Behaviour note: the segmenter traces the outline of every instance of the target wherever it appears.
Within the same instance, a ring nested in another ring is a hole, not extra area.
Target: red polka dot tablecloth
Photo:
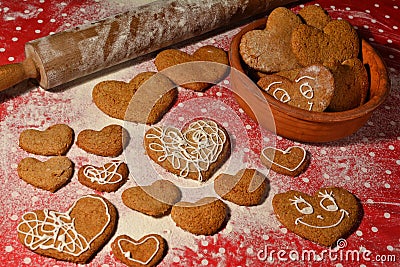
[[[115,205],[119,212],[119,221],[116,235],[126,234],[136,239],[151,233],[158,233],[168,241],[169,249],[160,266],[385,266],[398,266],[400,262],[400,109],[400,32],[399,1],[393,0],[369,1],[335,1],[321,0],[290,6],[295,12],[304,5],[317,4],[327,10],[332,17],[346,19],[355,27],[360,36],[372,44],[386,63],[391,84],[391,91],[386,101],[360,130],[345,139],[325,144],[299,144],[263,130],[247,116],[235,101],[229,89],[231,85],[229,77],[203,93],[195,93],[180,89],[177,102],[162,122],[180,126],[197,117],[212,117],[224,126],[235,141],[232,156],[225,171],[231,172],[241,167],[256,168],[267,175],[269,186],[269,193],[264,203],[254,207],[241,207],[228,202],[230,217],[223,229],[213,236],[194,236],[177,227],[169,216],[156,219],[128,209],[121,201],[121,194],[124,189],[136,185],[138,180],[147,172],[140,169],[146,158],[138,155],[138,160],[128,153],[123,154],[132,164],[131,179],[116,193],[100,193]],[[40,256],[30,251],[19,243],[16,229],[21,216],[28,211],[38,209],[50,209],[64,211],[79,197],[97,192],[81,185],[75,174],[70,182],[55,193],[40,190],[23,182],[17,175],[17,167],[20,160],[31,155],[18,147],[18,136],[24,130],[30,128],[43,129],[55,123],[65,123],[71,126],[76,134],[85,129],[96,129],[112,123],[124,123],[110,118],[97,109],[92,101],[91,94],[93,86],[101,81],[112,80],[128,81],[137,74],[144,71],[155,71],[154,58],[150,57],[140,61],[134,61],[86,80],[53,90],[44,91],[29,80],[0,93],[0,115],[1,161],[0,176],[3,183],[0,188],[1,219],[0,266],[76,266],[72,264]],[[0,1],[0,65],[21,62],[24,58],[24,44],[28,41],[121,12],[148,1],[107,0],[59,1],[38,0],[34,1]],[[332,251],[301,238],[284,227],[276,218],[271,205],[272,195],[292,189],[312,194],[321,187],[340,186],[355,194],[362,203],[364,213],[360,227]],[[282,148],[295,144],[303,146],[312,156],[310,165],[304,173],[294,178],[268,171],[261,163],[259,158],[261,147],[271,145]],[[220,33],[180,48],[184,51],[191,52],[204,45],[211,44],[227,50],[234,35],[238,32],[239,28]],[[74,144],[67,155],[75,164],[75,170],[86,164],[100,164],[104,159],[85,153]],[[90,262],[87,266],[124,266],[114,257],[108,243]],[[133,145],[140,148],[142,140],[133,138]],[[42,161],[47,158],[38,156]]]

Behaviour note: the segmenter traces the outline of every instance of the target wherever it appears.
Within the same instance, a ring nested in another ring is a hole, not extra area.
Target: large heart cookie
[[[324,111],[329,105],[335,93],[335,81],[333,76],[329,69],[321,65],[313,65],[308,67],[301,69],[293,81],[285,77],[275,74],[265,76],[259,80],[257,84],[263,89],[263,93],[266,93],[272,96],[276,99],[284,103],[303,109],[311,111]]]
[[[269,73],[296,68],[300,66],[297,62],[297,60],[291,49],[291,35],[293,30],[302,23],[299,17],[289,9],[282,7],[274,9],[268,17],[266,28],[262,30],[252,30],[243,35],[240,44],[240,53],[243,60],[247,65],[256,70]]]
[[[88,187],[99,191],[106,192],[112,192],[116,191],[126,182],[128,178],[129,172],[127,164],[119,160],[113,160],[107,163],[100,167],[91,165],[85,165],[80,168],[78,172],[78,179],[80,183]]]
[[[364,104],[367,98],[369,89],[369,80],[367,71],[363,63],[358,58],[352,58],[341,63],[337,62],[331,62],[324,64],[332,71],[335,81],[335,93],[328,108],[331,111],[339,112],[352,109]]]
[[[297,146],[293,146],[288,148],[285,150],[277,149],[273,147],[267,147],[262,150],[261,156],[261,160],[264,165],[271,168],[274,171],[286,175],[293,176],[297,176],[305,170],[309,163],[310,159],[307,155],[306,151],[303,147]]]
[[[56,124],[49,127],[43,131],[39,130],[33,129],[24,130],[20,135],[19,140],[19,146],[26,151],[34,154],[41,155],[50,156],[65,155],[70,148],[73,143],[74,139],[74,133],[72,128],[67,125],[63,124]]]
[[[161,217],[169,213],[173,205],[179,201],[181,197],[180,189],[171,182],[166,180],[158,180],[148,186],[138,186],[129,188],[125,190],[122,194],[122,200],[124,204],[128,207],[132,209],[154,217]]]
[[[196,120],[182,130],[172,127],[153,127],[146,132],[144,140],[144,145],[148,155],[155,162],[169,171],[182,177],[202,181],[208,180],[221,165],[226,161],[230,154],[230,141],[229,136],[225,129],[212,120]]]
[[[137,75],[128,83],[120,81],[105,81],[101,82],[94,87],[92,93],[92,97],[94,102],[99,109],[111,117],[123,120],[151,124],[158,122],[174,103],[177,97],[178,93],[177,89],[169,79],[162,75],[151,72],[145,72]]]
[[[305,24],[300,25],[293,31],[292,36],[291,44],[293,52],[296,56],[297,60],[304,66],[308,66],[314,64],[322,64],[326,62],[337,61],[342,62],[348,59],[357,57],[359,52],[359,47],[360,47],[358,35],[354,28],[346,20],[332,20],[321,30]]]
[[[355,196],[343,188],[334,187],[332,188],[321,188],[314,196],[310,196],[304,193],[296,191],[290,191],[275,195],[272,201],[275,214],[280,222],[291,231],[304,238],[325,246],[334,246],[338,239],[347,237],[359,224],[362,214],[362,208]]]
[[[73,174],[73,170],[74,170],[72,161],[68,158],[64,156],[57,156],[50,159],[44,162],[34,158],[25,158],[19,162],[17,169],[18,174],[21,179],[30,184],[38,188],[50,191],[51,192],[55,192],[69,181]]]
[[[197,91],[203,91],[212,85],[218,83],[227,73],[229,63],[227,53],[222,49],[209,45],[198,48],[192,55],[176,49],[168,49],[161,52],[157,55],[154,62],[157,68],[161,72],[177,84],[185,88]],[[184,64],[187,63],[193,63],[198,61],[198,64]],[[178,66],[182,64],[182,68]]]
[[[157,234],[150,234],[143,237],[138,240],[135,240],[127,235],[123,235],[119,236],[112,242],[111,246],[114,256],[126,265],[131,267],[152,266],[156,266],[163,258],[167,249],[167,244],[164,238]]]
[[[268,182],[266,177],[255,169],[242,169],[234,175],[225,174],[221,174],[215,178],[214,185],[215,192],[224,199],[234,203],[238,205],[246,206],[250,206],[259,205],[265,198],[267,194],[268,189]]]
[[[126,132],[122,126],[112,124],[114,125],[109,125],[103,128],[99,131],[89,129],[81,131],[78,135],[76,144],[79,147],[89,153],[101,156],[110,157],[115,157],[121,154],[123,151],[126,136]]]
[[[60,212],[46,209],[27,212],[22,217],[17,228],[19,241],[25,246],[34,252],[38,254],[60,260],[78,263],[86,263],[104,246],[114,233],[117,222],[117,212],[115,208],[109,201],[98,195],[88,195],[80,198],[65,212]]]
[[[178,227],[182,228],[183,230],[187,231],[196,235],[212,235],[219,231],[225,222],[227,217],[227,205],[219,199],[211,197],[206,197],[194,203],[188,202],[179,202],[172,207],[171,213],[171,217]]]

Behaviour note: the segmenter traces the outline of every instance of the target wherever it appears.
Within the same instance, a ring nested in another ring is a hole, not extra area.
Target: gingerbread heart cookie
[[[275,74],[265,76],[259,80],[257,84],[263,89],[263,93],[266,93],[272,96],[276,99],[284,103],[303,109],[311,111],[316,111],[320,112],[325,110],[329,105],[335,93],[335,81],[333,76],[329,69],[328,69],[322,65],[314,65],[301,69],[293,81],[285,77]]]
[[[261,157],[261,161],[265,166],[269,167],[274,171],[285,175],[292,176],[297,176],[303,172],[307,167],[309,165],[310,157],[307,156],[307,152],[303,147],[297,146],[292,146],[285,150],[277,149],[273,147],[267,147],[262,150]]]
[[[70,159],[64,156],[56,156],[44,162],[34,158],[25,158],[19,162],[17,169],[18,174],[21,179],[30,184],[38,188],[46,190],[51,192],[55,192],[69,181],[73,174],[74,169],[74,165]]]
[[[132,267],[154,266],[158,265],[163,258],[167,249],[167,243],[165,239],[161,236],[157,234],[150,234],[143,237],[138,240],[134,240],[134,239],[126,235],[121,235],[116,238],[111,244],[112,251],[115,257],[127,266]]]
[[[122,194],[122,200],[124,204],[128,207],[141,213],[155,217],[161,217],[167,215],[170,211],[173,205],[179,201],[181,197],[180,189],[171,182],[166,180],[158,180],[148,186],[138,186],[129,188],[125,190]]]
[[[30,153],[39,155],[52,156],[65,155],[68,151],[73,143],[74,139],[74,132],[72,128],[65,124],[55,124],[42,131],[41,130],[31,129],[24,130],[20,135],[19,140],[19,146],[24,150]]]
[[[226,204],[220,200],[216,198],[210,197],[206,197],[194,203],[186,202],[179,202],[172,207],[171,213],[171,217],[178,227],[182,228],[183,230],[187,231],[196,235],[212,235],[218,232],[226,221],[228,208]]]
[[[177,84],[187,89],[198,91],[203,91],[212,85],[217,83],[227,75],[229,62],[227,54],[223,49],[208,45],[199,48],[191,55],[182,51],[174,49],[168,49],[161,52],[157,55],[154,62],[157,68],[161,72]],[[168,70],[171,67],[181,65],[184,67],[172,68],[172,71]],[[187,63],[193,63],[195,62],[203,62],[196,64],[184,64]],[[211,64],[207,64],[207,62],[211,62]]]
[[[322,64],[326,62],[338,61],[342,62],[348,59],[357,57],[359,52],[360,42],[357,33],[350,23],[344,20],[332,20],[321,30],[305,24],[300,25],[292,32],[291,44],[292,50],[298,60],[303,66],[307,66],[315,64]]]
[[[22,217],[17,228],[19,241],[25,246],[34,252],[43,256],[54,258],[59,260],[77,263],[87,263],[108,241],[114,233],[117,223],[117,212],[114,206],[109,201],[102,197],[97,195],[86,195],[77,200],[66,212],[60,212],[46,209],[27,212]]]
[[[177,89],[169,79],[162,75],[154,72],[145,72],[137,75],[128,83],[120,81],[105,81],[101,82],[94,87],[92,93],[92,97],[94,102],[99,109],[111,117],[134,122],[152,124],[158,122],[174,103],[178,95]]]
[[[319,244],[326,246],[335,246],[338,239],[347,237],[359,225],[362,214],[362,209],[361,205],[354,195],[342,188],[334,187],[330,188],[321,188],[314,196],[310,196],[304,193],[296,191],[290,191],[275,195],[272,201],[274,211],[278,219],[287,229],[304,238]]]
[[[167,170],[182,177],[202,181],[207,181],[222,164],[227,160],[230,155],[230,139],[228,134],[224,128],[213,121],[200,119],[192,122],[182,130],[172,127],[153,127],[145,133],[144,144],[148,156],[155,162]]]
[[[99,131],[89,129],[81,131],[78,135],[76,145],[85,151],[97,155],[107,157],[115,157],[120,155],[123,151],[124,146],[127,137],[127,133],[121,125],[109,125],[103,128]]]
[[[293,30],[302,23],[299,17],[289,9],[282,7],[278,7],[272,11],[268,17],[265,30],[252,30],[243,35],[239,47],[241,56],[243,60],[247,65],[256,70],[269,73],[296,68],[300,66],[298,63],[296,58],[291,49],[291,35]]]
[[[113,160],[100,167],[91,165],[85,165],[80,168],[78,172],[78,179],[80,183],[92,189],[104,192],[113,192],[118,190],[128,179],[129,171],[127,164],[119,160]]]
[[[234,175],[225,174],[221,174],[217,176],[214,182],[214,188],[215,192],[225,200],[232,202],[238,205],[246,206],[250,206],[259,205],[265,198],[269,189],[268,184],[267,178],[261,173],[254,169],[242,169]]]
[[[364,104],[367,98],[369,89],[369,80],[367,71],[363,63],[358,58],[352,58],[341,63],[337,62],[331,62],[324,64],[332,71],[335,81],[335,93],[328,108],[331,111],[339,112],[352,109]]]

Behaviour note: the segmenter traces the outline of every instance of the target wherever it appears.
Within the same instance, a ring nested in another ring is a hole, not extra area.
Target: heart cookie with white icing
[[[74,165],[70,159],[64,156],[58,156],[49,159],[43,162],[37,159],[29,157],[24,159],[19,162],[17,169],[19,177],[26,182],[38,188],[50,191],[51,192],[55,192],[69,181],[73,174],[74,169]]]
[[[324,111],[330,104],[335,92],[335,81],[332,73],[325,67],[321,65],[314,65],[307,67],[300,70],[294,80],[291,80],[278,74],[266,75],[257,82],[258,86],[262,89],[264,94],[268,94],[281,102],[303,109],[311,111]]]
[[[182,130],[172,127],[153,127],[145,133],[144,144],[148,156],[155,162],[167,170],[181,177],[201,181],[208,181],[218,168],[220,168],[230,155],[230,139],[226,130],[215,122],[211,120],[196,120]]]
[[[91,165],[85,165],[80,168],[78,172],[78,179],[80,183],[88,187],[99,191],[106,192],[113,192],[118,190],[128,179],[129,171],[127,164],[119,160],[113,160],[100,167]]]
[[[19,241],[27,248],[40,255],[74,263],[87,263],[94,255],[98,251],[105,245],[114,233],[117,223],[117,212],[113,204],[101,196],[95,195],[86,195],[77,200],[66,212],[60,212],[48,209],[32,211],[23,214],[17,228]]]
[[[354,195],[342,188],[333,187],[331,188],[323,188],[317,191],[314,196],[310,196],[304,193],[296,191],[290,191],[275,195],[272,201],[274,211],[278,219],[287,229],[304,238],[319,244],[326,246],[335,246],[337,241],[342,238],[345,238],[353,232],[359,225],[362,215],[362,209],[361,205]]]
[[[126,235],[120,235],[113,241],[111,245],[112,251],[115,257],[123,263],[128,266],[132,267],[155,266],[162,260],[164,256],[167,249],[167,243],[163,237],[157,234],[150,234],[143,237],[138,240],[134,240],[134,239]]]
[[[303,172],[307,167],[311,158],[307,154],[306,150],[302,147],[298,146],[289,147],[285,150],[278,149],[273,147],[267,147],[262,150],[261,155],[261,162],[266,166],[270,168],[275,172],[290,176],[297,176]]]

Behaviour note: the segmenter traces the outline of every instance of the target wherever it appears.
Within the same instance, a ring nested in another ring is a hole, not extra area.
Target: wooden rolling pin
[[[25,60],[21,63],[0,66],[0,91],[8,88],[28,78],[35,78],[43,89],[49,89],[95,72],[155,51],[188,39],[254,16],[295,1],[295,0],[161,0],[137,7],[133,10],[93,23],[28,42],[25,46]]]

